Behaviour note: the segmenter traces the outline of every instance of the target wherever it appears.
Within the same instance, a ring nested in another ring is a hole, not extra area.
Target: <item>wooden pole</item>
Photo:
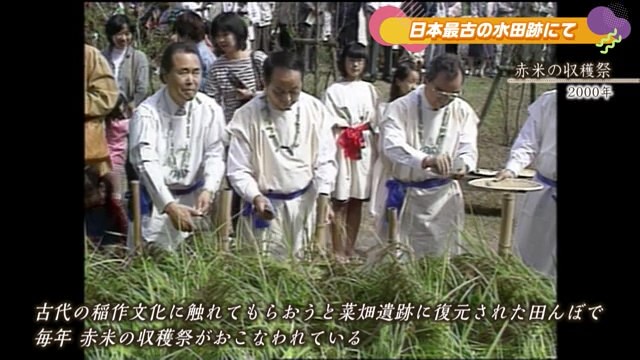
[[[331,50],[332,68],[332,72],[333,78],[336,82],[337,81],[340,75],[340,74],[338,66],[338,60],[337,47],[331,47],[330,52]],[[328,84],[327,82],[327,86],[328,88]]]
[[[318,91],[320,79],[319,70],[320,67],[318,62],[320,45],[320,35],[321,31],[319,15],[319,11],[318,7],[320,3],[315,1],[315,25],[316,29],[315,44],[313,53],[315,58],[314,79],[314,93],[316,97],[321,97]]]
[[[522,104],[524,100],[524,95],[526,87],[526,83],[521,85],[521,90],[518,102],[518,104],[515,116],[515,121],[514,134],[512,138],[510,139],[510,143],[513,143],[517,137],[520,127],[520,116]]]
[[[397,228],[397,209],[393,208],[389,208],[386,215],[387,219],[388,229],[388,241],[393,244],[395,244],[397,239],[396,240]]]
[[[316,220],[315,237],[314,242],[315,250],[320,254],[324,254],[326,250],[326,228],[328,224],[326,220],[327,214],[327,210],[329,203],[328,196],[319,196],[317,202]]]
[[[535,101],[537,97],[536,96],[536,85],[535,83],[531,83],[530,86],[530,104],[534,102]]]
[[[141,216],[140,189],[140,184],[139,180],[133,180],[130,185],[131,185],[132,198],[133,210],[133,224],[134,228],[133,233],[133,240],[134,252],[139,252],[142,248]]]
[[[218,242],[221,250],[225,252],[229,250],[229,237],[232,231],[232,202],[233,192],[225,180],[219,197],[217,213],[217,223],[216,227],[218,230],[217,234],[218,236]]]
[[[515,193],[504,193],[502,201],[502,218],[500,235],[499,244],[499,249],[498,249],[500,256],[505,256],[511,254],[512,248],[512,236],[514,216],[515,204]]]
[[[397,223],[398,209],[394,208],[388,208],[386,211],[386,217],[388,226],[387,233],[389,244],[393,246],[393,253],[396,258],[400,258],[402,255],[400,246],[398,242],[397,231]]]
[[[509,146],[510,138],[509,117],[509,112],[510,106],[509,108],[510,92],[510,86],[507,84],[505,91],[506,93],[505,99],[504,114],[504,144],[505,146]]]

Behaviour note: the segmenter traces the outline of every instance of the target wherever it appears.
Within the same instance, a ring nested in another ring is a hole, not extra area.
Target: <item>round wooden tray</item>
[[[536,172],[535,170],[531,169],[523,169],[518,176],[518,177],[523,178],[532,178],[535,176]]]
[[[498,171],[494,170],[479,168],[472,172],[473,175],[488,177],[495,177],[498,173]]]
[[[534,181],[526,179],[506,179],[498,182],[493,178],[482,178],[469,181],[468,185],[489,190],[512,192],[525,192],[542,190],[544,186]]]

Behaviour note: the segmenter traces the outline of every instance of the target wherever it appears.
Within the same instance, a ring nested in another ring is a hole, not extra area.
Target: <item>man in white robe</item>
[[[245,201],[243,215],[239,222],[238,241],[255,247],[260,252],[279,258],[303,258],[314,229],[316,200],[320,196],[327,196],[332,192],[337,172],[335,156],[336,147],[332,131],[334,120],[322,102],[302,91],[302,73],[304,64],[291,53],[279,52],[270,55],[264,64],[265,91],[237,110],[228,126],[231,136],[228,158],[228,178],[232,186]],[[331,208],[327,207],[328,221],[332,216]]]
[[[425,84],[391,103],[388,107],[380,125],[386,175],[381,179],[392,179],[380,184],[384,191],[378,192],[385,201],[378,201],[379,226],[382,238],[387,238],[384,213],[391,207],[398,210],[397,239],[417,258],[459,253],[461,249],[459,240],[464,221],[464,204],[458,178],[475,169],[477,162],[477,126],[479,119],[471,106],[460,98],[464,76],[461,61],[457,55],[443,54],[432,61],[427,71]]]
[[[498,180],[517,177],[522,170],[533,163],[536,170],[536,180],[544,186],[544,190],[531,192],[525,195],[518,207],[514,239],[514,252],[521,257],[526,264],[552,278],[556,277],[557,216],[556,200],[557,162],[556,144],[557,140],[557,93],[555,89],[544,93],[534,102],[529,107],[529,116],[512,147],[509,159],[504,169],[497,175]]]
[[[194,217],[203,216],[208,212],[215,193],[219,187],[225,171],[225,157],[222,139],[225,123],[222,108],[211,98],[198,92],[201,69],[197,46],[189,43],[173,43],[167,47],[163,55],[161,69],[161,78],[165,85],[142,103],[136,110],[130,124],[130,138],[129,147],[130,161],[140,178],[141,186],[142,237],[149,243],[153,243],[164,249],[172,250],[194,231]]]

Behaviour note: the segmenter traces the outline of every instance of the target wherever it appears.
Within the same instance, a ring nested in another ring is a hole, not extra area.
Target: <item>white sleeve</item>
[[[228,125],[228,132],[231,136],[227,158],[227,174],[230,184],[241,197],[246,201],[253,203],[253,199],[257,196],[261,194],[251,162],[252,147],[251,142],[245,133],[242,122],[238,116],[247,112],[235,112],[233,119]]]
[[[336,141],[332,129],[335,123],[335,118],[325,106],[321,104],[321,117],[322,121],[319,123],[318,136],[319,145],[318,154],[314,165],[315,171],[314,179],[319,193],[330,194],[333,190],[337,173],[337,169],[336,154],[337,150]]]
[[[212,121],[205,134],[204,143],[204,189],[214,193],[218,191],[225,173],[226,164],[225,163],[225,147],[223,141],[225,133],[225,120],[222,108],[217,104],[212,107],[214,113]]]
[[[521,171],[532,163],[536,156],[539,150],[539,142],[540,138],[538,129],[542,112],[541,101],[537,101],[529,106],[529,115],[518,135],[511,149],[510,156],[505,168],[511,171],[517,176]]]
[[[391,161],[418,169],[422,169],[422,161],[428,155],[411,146],[407,142],[406,131],[403,126],[398,120],[400,115],[398,111],[398,104],[390,104],[380,126],[383,134],[382,144],[383,152]]]
[[[165,183],[160,158],[156,150],[156,142],[159,122],[152,112],[142,106],[135,110],[129,126],[129,150],[130,160],[139,175],[141,183],[151,198],[156,208],[162,212],[170,202],[176,201]]]

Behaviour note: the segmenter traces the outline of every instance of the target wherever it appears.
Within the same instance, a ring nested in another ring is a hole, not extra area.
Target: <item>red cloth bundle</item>
[[[338,139],[338,145],[343,148],[345,155],[348,159],[355,160],[361,160],[361,149],[365,147],[365,142],[363,132],[370,129],[369,123],[364,123],[358,125],[354,127],[349,127],[344,129],[340,135]]]

